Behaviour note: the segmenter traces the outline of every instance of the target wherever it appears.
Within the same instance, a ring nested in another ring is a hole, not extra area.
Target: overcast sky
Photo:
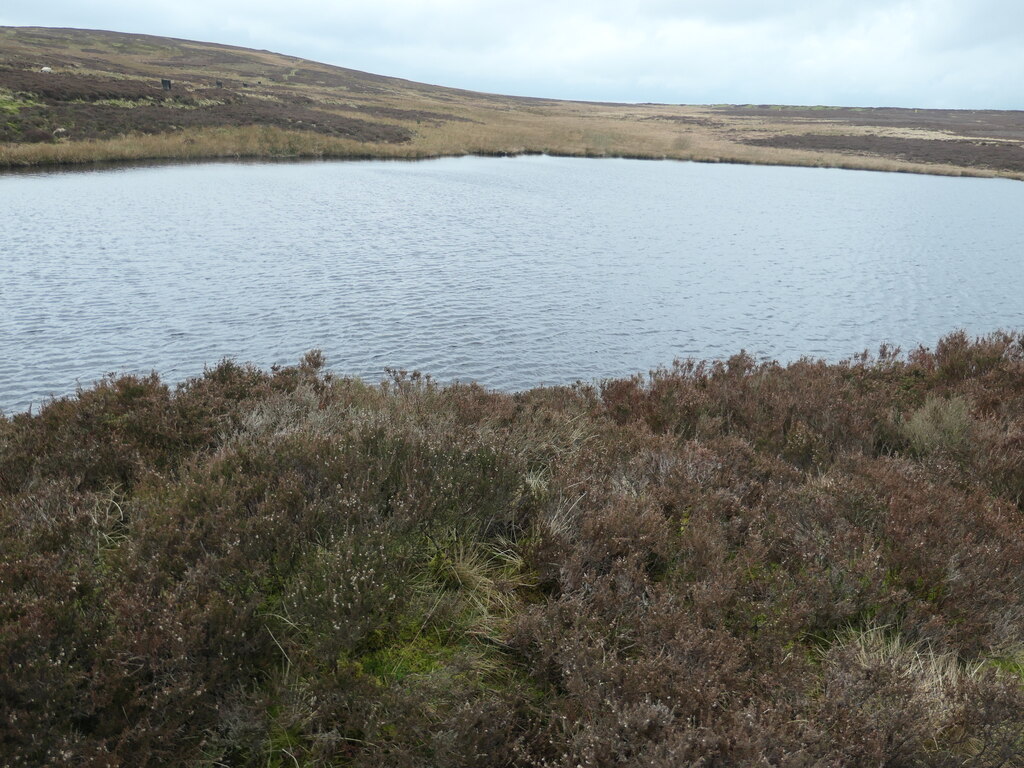
[[[187,0],[159,3],[117,0],[0,0],[0,25],[64,26],[144,33],[260,48],[361,70],[441,85],[508,94],[605,101],[689,103],[761,103],[1024,109],[1024,0],[514,0]]]

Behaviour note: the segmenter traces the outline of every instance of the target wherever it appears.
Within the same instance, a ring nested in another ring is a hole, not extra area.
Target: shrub
[[[682,363],[644,379],[507,394],[396,372],[380,387],[330,375],[315,352],[296,366],[266,372],[226,361],[173,390],[154,376],[111,378],[42,410],[0,422],[0,742],[10,765],[607,766],[611,765],[1019,765],[1024,709],[1019,659],[1024,622],[1024,540],[1020,535],[1024,378],[1018,336],[943,341],[942,349],[834,364],[805,360],[783,367],[738,356],[725,363]]]

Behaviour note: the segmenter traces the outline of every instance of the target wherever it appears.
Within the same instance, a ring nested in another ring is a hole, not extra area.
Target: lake
[[[377,381],[387,368],[417,369],[442,381],[457,379],[508,390],[633,374],[686,357],[721,358],[745,349],[759,359],[844,358],[888,341],[908,349],[962,327],[972,334],[1024,327],[1024,184],[1008,180],[951,178],[820,169],[533,157],[396,162],[221,163],[0,175],[0,410],[9,414],[88,385],[108,372],[157,372],[175,383],[226,357],[259,365],[294,364],[311,347],[323,350],[333,371]]]

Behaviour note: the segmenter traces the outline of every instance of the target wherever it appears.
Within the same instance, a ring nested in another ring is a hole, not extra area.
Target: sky
[[[1024,109],[1024,0],[514,0],[177,0],[164,4],[129,0],[0,0],[0,25],[74,27],[160,35],[264,49],[364,71],[434,84],[502,94],[599,101],[686,103],[746,103],[982,109]]]

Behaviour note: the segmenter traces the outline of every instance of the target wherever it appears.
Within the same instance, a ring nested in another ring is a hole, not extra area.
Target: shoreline
[[[865,348],[858,352],[832,356],[800,354],[789,357],[753,354],[744,348],[720,355],[677,357],[670,362],[587,377],[567,377],[522,385],[503,385],[472,377],[437,376],[426,370],[388,366],[372,373],[352,373],[323,364],[319,372],[333,381],[369,389],[388,389],[390,382],[407,379],[437,390],[471,388],[498,397],[525,397],[563,390],[596,391],[608,386],[643,385],[688,370],[711,370],[729,366],[739,361],[764,371],[782,372],[807,366],[835,369],[865,369],[892,365],[911,366],[917,358],[934,354],[952,338],[959,343],[978,347],[997,342],[1024,348],[1024,327],[1008,325],[986,333],[972,334],[960,327],[941,337],[934,347],[924,343],[907,347],[888,341],[881,342],[875,351]],[[89,396],[90,392],[107,387],[121,379],[144,379],[157,381],[171,392],[181,391],[221,366],[241,367],[263,376],[271,376],[289,364],[256,362],[227,354],[213,362],[204,362],[201,366],[181,366],[173,373],[155,367],[121,368],[108,366],[103,374],[73,376],[74,386],[65,386],[61,392],[54,389],[9,407],[0,406],[0,421],[37,417],[47,408]],[[326,360],[322,349],[312,348],[304,355]]]
[[[327,161],[421,161],[463,157],[505,157],[544,156],[589,159],[616,159],[689,162],[695,163],[814,168],[970,178],[1024,180],[1024,172],[975,167],[895,162],[886,158],[866,156],[838,159],[832,155],[795,159],[677,153],[663,154],[624,151],[558,150],[527,148],[490,150],[469,149],[444,152],[424,152],[413,146],[404,151],[388,145],[377,151],[340,149],[254,150],[241,146],[227,147],[208,153],[196,152],[189,136],[175,142],[172,136],[145,137],[159,140],[160,150],[140,152],[130,147],[138,142],[131,138],[104,142],[98,146],[84,143],[28,145],[0,145],[0,175],[46,170],[67,169],[125,168],[134,166],[185,163]],[[302,144],[307,136],[298,133],[278,137],[288,143]]]

